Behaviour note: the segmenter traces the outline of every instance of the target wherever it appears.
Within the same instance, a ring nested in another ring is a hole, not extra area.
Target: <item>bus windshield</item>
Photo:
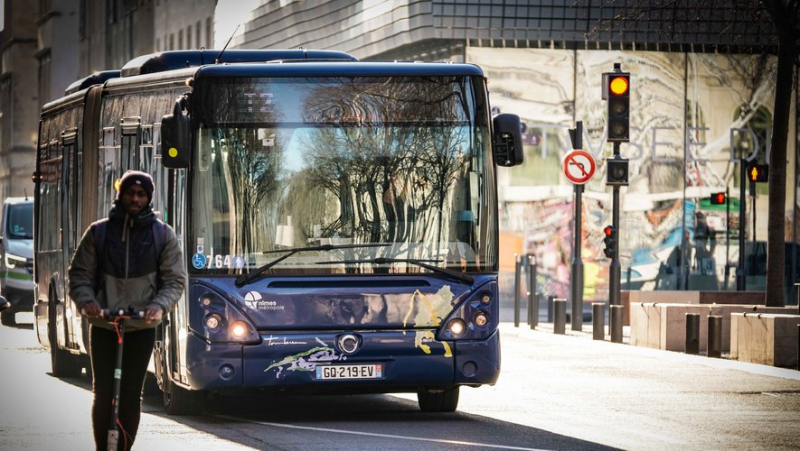
[[[269,274],[346,274],[431,272],[429,266],[472,272],[497,270],[496,190],[490,147],[486,100],[473,83],[483,83],[483,79],[450,76],[446,77],[386,77],[215,79],[200,91],[200,125],[191,179],[189,248],[192,255],[190,269],[203,274],[243,274],[291,254],[269,268]]]

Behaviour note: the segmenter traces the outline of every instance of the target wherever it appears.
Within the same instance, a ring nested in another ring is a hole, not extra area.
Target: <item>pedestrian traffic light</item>
[[[769,165],[755,164],[749,166],[747,170],[747,175],[748,179],[752,182],[767,182],[769,173]]]
[[[608,120],[607,124],[608,132],[607,140],[614,143],[629,142],[630,92],[630,74],[621,72],[603,73],[604,91],[603,98],[607,100],[607,104]]]
[[[605,246],[604,253],[607,258],[614,258],[616,250],[616,242],[617,238],[616,235],[616,231],[614,227],[609,225],[604,228],[604,242]]]
[[[722,205],[726,203],[726,193],[724,192],[718,192],[716,193],[712,193],[710,199],[710,203],[713,205]]]
[[[611,158],[606,160],[607,166],[607,177],[606,184],[610,186],[628,186],[629,179],[628,172],[628,160],[621,158]]]

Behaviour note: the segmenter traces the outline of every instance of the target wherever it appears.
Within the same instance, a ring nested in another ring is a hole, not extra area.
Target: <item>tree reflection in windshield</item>
[[[209,170],[193,175],[193,231],[197,241],[222,254],[221,262],[206,269],[228,269],[233,258],[244,255],[248,267],[265,263],[262,250],[332,244],[365,243],[395,243],[386,247],[351,248],[325,257],[334,260],[384,257],[426,259],[459,269],[480,270],[485,264],[495,265],[496,251],[489,238],[497,231],[484,220],[494,202],[493,167],[489,164],[487,123],[475,123],[476,100],[468,77],[433,77],[413,80],[382,79],[304,80],[228,84],[218,93],[230,101],[210,109],[218,125],[200,129],[198,166]],[[272,270],[294,265],[312,272],[324,271],[314,255],[295,255]],[[351,264],[342,269],[346,272],[387,272],[405,264],[399,261],[389,265]]]

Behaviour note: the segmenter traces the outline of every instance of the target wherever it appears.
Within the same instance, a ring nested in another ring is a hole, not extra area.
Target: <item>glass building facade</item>
[[[585,301],[608,299],[608,260],[603,253],[603,228],[611,223],[612,190],[605,182],[605,160],[613,155],[612,145],[606,142],[606,102],[601,99],[602,73],[612,71],[616,62],[631,75],[630,143],[621,144],[621,155],[630,160],[630,186],[621,189],[620,246],[623,290],[735,290],[740,243],[744,242],[744,263],[748,291],[765,289],[768,200],[767,184],[741,185],[741,167],[768,161],[775,95],[776,35],[767,17],[756,2],[676,1],[665,7],[658,1],[545,1],[345,0],[310,6],[305,2],[278,0],[261,3],[233,46],[327,48],[349,52],[363,60],[410,60],[467,62],[479,65],[489,78],[490,101],[495,112],[518,114],[524,123],[525,163],[519,167],[499,170],[503,286],[513,288],[514,254],[536,254],[543,293],[568,298],[574,227],[574,187],[562,173],[562,158],[572,147],[568,132],[579,120],[583,125],[583,148],[595,155],[598,171],[583,191],[582,250]],[[794,89],[787,152],[785,221],[787,302],[794,302],[799,259],[794,243],[798,242],[797,117]],[[725,203],[711,204],[711,194],[726,193]]]

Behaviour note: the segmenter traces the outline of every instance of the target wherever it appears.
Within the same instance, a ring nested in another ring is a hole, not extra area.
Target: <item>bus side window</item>
[[[142,125],[140,132],[140,140],[139,155],[140,159],[139,164],[139,169],[142,171],[152,175],[152,170],[154,159],[153,130],[153,125]]]
[[[102,218],[106,217],[111,206],[116,193],[114,188],[115,176],[115,169],[118,164],[118,160],[117,156],[119,147],[116,144],[116,128],[112,125],[103,128],[103,138],[99,152],[99,167],[97,184],[98,188],[97,218]]]
[[[122,173],[130,169],[141,170],[141,159],[139,145],[139,137],[141,129],[141,119],[138,117],[123,117],[120,123],[121,135],[121,155],[123,164]]]

